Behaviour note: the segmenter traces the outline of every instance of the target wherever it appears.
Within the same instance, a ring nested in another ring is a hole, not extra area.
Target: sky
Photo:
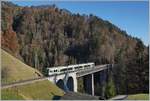
[[[27,1],[23,0],[25,1],[12,1],[12,2],[21,6],[30,6],[35,5],[33,6],[39,5],[43,5],[54,4],[59,8],[64,8],[72,12],[72,13],[87,14],[92,14],[97,16],[103,19],[103,20],[107,20],[109,21],[120,28],[121,29],[126,31],[129,35],[140,38],[144,43],[146,45],[150,44],[149,43],[149,6],[148,1],[104,1],[82,1],[71,1],[73,2],[65,1],[51,1],[46,0],[36,1],[31,0]]]

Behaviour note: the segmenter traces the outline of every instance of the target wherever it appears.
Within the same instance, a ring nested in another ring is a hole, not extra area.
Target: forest
[[[39,70],[46,75],[46,68],[55,66],[73,64],[85,63],[89,62],[93,62],[97,65],[104,64],[116,64],[113,75],[113,80],[115,84],[115,90],[117,94],[122,94],[129,93],[127,94],[142,93],[149,93],[149,47],[144,45],[142,41],[138,38],[128,35],[126,31],[122,30],[110,22],[102,19],[92,14],[88,15],[82,14],[75,14],[65,9],[59,9],[56,5],[42,6],[38,6],[24,7],[16,5],[10,2],[1,2],[2,7],[1,10],[1,47],[5,50],[25,63]]]

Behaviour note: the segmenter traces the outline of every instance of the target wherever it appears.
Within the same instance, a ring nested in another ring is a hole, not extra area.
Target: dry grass
[[[149,94],[135,94],[133,95],[128,95],[127,100],[149,100]]]
[[[4,89],[2,89],[2,99],[4,100],[8,99],[6,100],[10,100],[15,99],[15,100],[19,99],[34,100],[50,100],[55,98],[56,97],[63,96],[64,94],[64,92],[55,85],[51,83],[47,80],[43,80],[45,81],[40,81],[30,84],[20,86]]]
[[[49,80],[46,80],[42,81],[38,81],[34,83],[24,85],[10,88],[4,89],[1,90],[1,96],[3,100],[12,100],[25,99],[36,100],[34,99],[41,100],[48,100],[64,95],[64,92],[55,85],[48,81]],[[11,55],[5,51],[1,49],[1,54],[2,72],[2,84],[10,83],[22,80],[33,79],[33,78],[37,78],[39,77],[38,74],[42,75],[40,72],[33,68],[25,64],[21,61]],[[36,72],[38,73],[35,73]]]
[[[11,55],[5,51],[1,49],[1,57],[2,75],[3,76],[2,79],[2,84],[5,84],[18,81],[23,80],[31,79],[36,78],[40,77],[38,75],[39,73],[42,77],[42,74],[40,72],[33,68],[25,64],[21,61]]]

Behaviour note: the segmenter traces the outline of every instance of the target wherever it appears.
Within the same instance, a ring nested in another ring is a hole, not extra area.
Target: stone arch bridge
[[[98,65],[91,69],[87,70],[78,71],[74,72],[70,72],[54,75],[49,76],[48,79],[49,80],[55,84],[60,88],[64,90],[65,91],[70,91],[77,92],[77,86],[78,88],[77,84],[78,86],[77,78],[82,77],[83,77],[84,81],[84,83],[85,89],[87,94],[94,95],[94,75],[95,73],[99,75],[100,78],[99,79],[100,82],[102,82],[106,80],[107,78],[107,72],[110,70],[112,70],[113,66],[112,64],[108,64],[106,65]]]

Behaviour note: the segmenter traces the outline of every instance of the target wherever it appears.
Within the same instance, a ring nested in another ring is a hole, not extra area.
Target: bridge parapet
[[[104,70],[109,68],[113,66],[110,64],[106,64],[108,65],[98,65],[91,69],[89,69],[81,71],[76,72],[77,77],[86,76],[84,75],[92,74],[96,72]]]

